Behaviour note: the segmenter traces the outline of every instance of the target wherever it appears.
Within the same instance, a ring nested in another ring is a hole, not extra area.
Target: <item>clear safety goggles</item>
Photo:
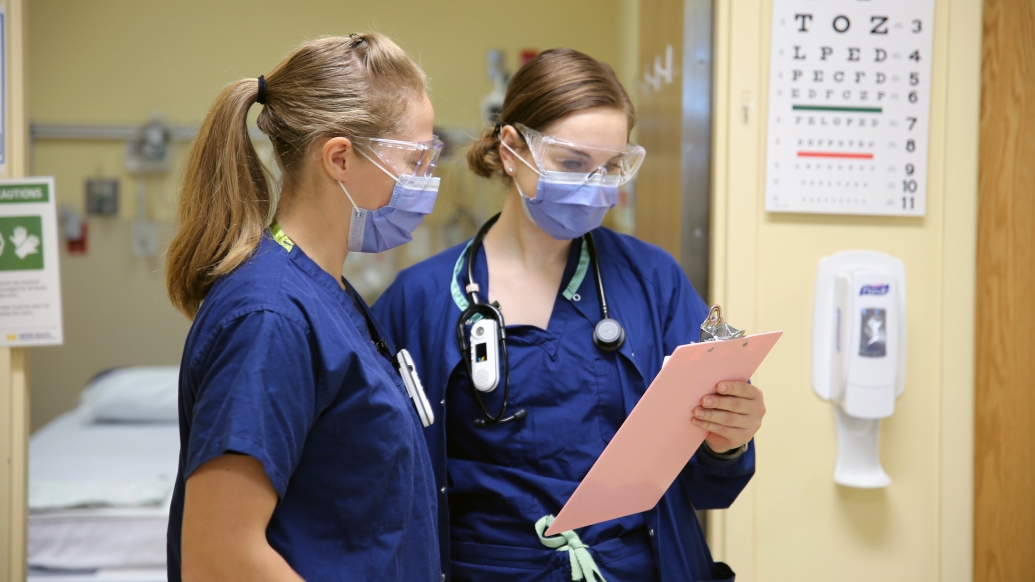
[[[646,152],[645,148],[629,142],[624,150],[615,150],[580,144],[545,134],[520,124],[514,124],[526,142],[537,166],[541,172],[564,173],[586,176],[599,175],[616,178],[619,184],[624,184],[633,178],[643,162]]]
[[[436,135],[431,140],[420,142],[414,142],[377,138],[364,138],[356,137],[351,138],[376,156],[389,167],[384,168],[398,177],[410,176],[418,178],[430,178],[440,157],[444,144]]]

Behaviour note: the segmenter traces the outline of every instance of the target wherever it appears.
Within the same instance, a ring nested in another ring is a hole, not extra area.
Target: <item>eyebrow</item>
[[[569,147],[569,151],[580,156],[584,158],[591,158],[593,157],[589,154],[580,150],[574,149]]]

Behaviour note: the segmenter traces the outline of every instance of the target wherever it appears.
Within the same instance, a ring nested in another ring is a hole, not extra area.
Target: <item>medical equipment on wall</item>
[[[486,234],[499,218],[498,214],[488,220],[480,229],[466,250],[466,262],[468,306],[461,314],[457,323],[457,336],[461,354],[471,380],[474,395],[485,416],[474,420],[475,426],[480,428],[490,424],[500,424],[525,418],[528,412],[521,408],[508,417],[506,411],[509,395],[509,361],[507,356],[505,323],[498,302],[487,303],[479,300],[480,287],[474,281],[473,266]],[[617,351],[625,342],[625,332],[623,326],[616,320],[610,317],[593,235],[589,233],[583,237],[595,275],[597,292],[601,307],[601,318],[594,328],[593,342],[599,349],[609,352]],[[503,386],[503,400],[498,414],[494,416],[489,413],[481,397],[482,392],[491,392],[497,388],[502,378]],[[471,325],[470,336],[466,329]]]
[[[499,114],[502,108],[508,83],[511,75],[505,64],[503,51],[499,49],[493,49],[488,52],[487,57],[489,78],[493,83],[493,90],[482,99],[481,108],[482,120],[491,125],[497,123],[499,119]]]
[[[96,178],[88,178],[85,183],[85,206],[87,215],[110,217],[118,215],[119,183],[117,179],[98,177]]]
[[[865,488],[885,487],[892,481],[881,465],[879,454],[879,420],[891,416],[897,399],[904,390],[906,363],[906,286],[905,267],[900,260],[881,252],[857,250],[839,253],[821,260],[818,268],[815,292],[812,357],[812,385],[818,397],[833,402],[837,435],[836,483],[847,486]]]
[[[139,257],[155,256],[158,251],[157,228],[153,221],[149,219],[147,211],[148,202],[147,182],[150,177],[167,174],[171,167],[171,158],[169,150],[172,132],[156,117],[144,124],[139,130],[135,138],[127,142],[125,162],[127,172],[137,176],[138,183],[137,200],[137,216],[132,225],[131,244],[134,254]]]
[[[71,254],[77,254],[81,255],[87,253],[87,242],[88,224],[80,214],[78,210],[70,206],[64,205],[59,208],[59,213],[62,226],[61,231],[66,243],[66,250]],[[0,239],[0,249],[3,249],[3,241]]]

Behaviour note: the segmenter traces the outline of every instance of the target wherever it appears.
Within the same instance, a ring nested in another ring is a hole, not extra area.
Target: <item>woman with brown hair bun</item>
[[[394,351],[364,302],[341,275],[349,251],[378,252],[404,243],[434,204],[439,180],[432,175],[442,144],[432,134],[433,116],[424,73],[395,43],[380,34],[368,33],[314,40],[297,47],[269,75],[233,82],[219,94],[190,151],[179,203],[179,229],[168,251],[167,284],[172,303],[193,320],[180,365],[180,461],[169,518],[168,580],[375,580],[439,582],[441,572],[435,536],[436,494],[421,425],[434,419],[405,353]],[[246,121],[250,106],[260,103],[259,129],[269,136],[282,177],[279,187],[272,183],[250,142]]]
[[[498,125],[475,142],[468,155],[469,167],[483,177],[501,179],[508,189],[501,213],[484,225],[474,239],[402,272],[373,308],[387,322],[393,340],[411,350],[441,421],[425,432],[439,490],[439,537],[448,580],[535,580],[680,581],[731,580],[734,574],[723,564],[713,562],[693,509],[728,508],[755,471],[753,439],[765,410],[761,391],[748,383],[723,382],[685,420],[709,431],[706,440],[653,510],[564,533],[564,543],[543,537],[543,531],[563,506],[676,347],[697,340],[708,310],[675,260],[663,250],[601,227],[604,214],[617,203],[618,186],[634,177],[646,153],[627,139],[635,120],[634,107],[610,67],[580,52],[557,48],[538,55],[516,73],[507,90]]]

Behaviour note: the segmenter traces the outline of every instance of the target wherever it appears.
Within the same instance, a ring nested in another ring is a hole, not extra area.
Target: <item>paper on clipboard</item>
[[[679,346],[674,352],[546,532],[550,535],[645,511],[654,507],[705,439],[708,432],[691,424],[692,410],[723,381],[748,381],[783,333],[775,331],[724,341],[712,341]]]

